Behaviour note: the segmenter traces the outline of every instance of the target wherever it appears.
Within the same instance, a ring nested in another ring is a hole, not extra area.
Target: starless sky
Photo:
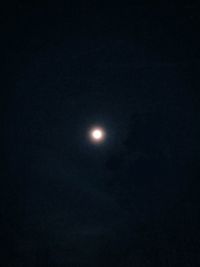
[[[3,129],[2,134],[3,152],[1,186],[2,246],[3,256],[0,265],[5,266],[156,266],[200,266],[199,231],[199,148],[199,84],[197,63],[199,59],[199,13],[196,5],[191,3],[178,3],[154,5],[150,2],[138,1],[126,5],[89,3],[72,4],[49,2],[41,5],[13,1],[3,14],[2,50],[6,59],[2,76],[2,105]],[[106,130],[106,140],[97,146],[88,137],[88,131],[97,125]]]

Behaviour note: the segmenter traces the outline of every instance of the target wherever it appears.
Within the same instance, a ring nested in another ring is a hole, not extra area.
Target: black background
[[[86,2],[76,3],[64,2],[32,3],[11,1],[2,11],[2,26],[1,45],[3,54],[1,88],[2,134],[1,189],[1,253],[1,266],[178,266],[200,266],[199,197],[200,122],[199,111],[199,12],[197,4],[190,2],[155,4],[138,0],[122,4]],[[97,123],[107,130],[107,140],[100,146],[96,146],[89,142],[87,135],[88,129]]]

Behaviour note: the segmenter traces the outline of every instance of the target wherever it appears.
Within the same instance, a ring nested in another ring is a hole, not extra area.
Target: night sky
[[[200,163],[200,102],[199,79],[199,11],[196,4],[186,1],[155,5],[149,1],[130,1],[129,4],[82,2],[71,3],[67,1],[42,3],[38,5],[29,1],[11,1],[2,13],[1,51],[3,55],[1,77],[2,151],[0,188],[1,198],[1,248],[0,267],[37,267],[41,266],[98,267],[108,266],[125,267],[155,267],[200,266]],[[88,131],[95,126],[102,127],[106,133],[105,139],[97,145],[88,138]]]

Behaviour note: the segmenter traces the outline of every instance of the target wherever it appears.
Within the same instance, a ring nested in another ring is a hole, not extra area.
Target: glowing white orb
[[[101,139],[103,134],[101,130],[97,129],[93,131],[92,134],[93,138],[96,139]]]
[[[96,127],[92,129],[91,128],[90,135],[90,139],[94,142],[98,143],[104,141],[105,137],[105,132],[102,128]]]

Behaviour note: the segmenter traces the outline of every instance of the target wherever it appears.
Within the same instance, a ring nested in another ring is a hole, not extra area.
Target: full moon
[[[91,129],[89,133],[90,138],[92,142],[96,143],[100,143],[104,141],[105,137],[105,132],[103,128],[99,127],[95,127]]]

